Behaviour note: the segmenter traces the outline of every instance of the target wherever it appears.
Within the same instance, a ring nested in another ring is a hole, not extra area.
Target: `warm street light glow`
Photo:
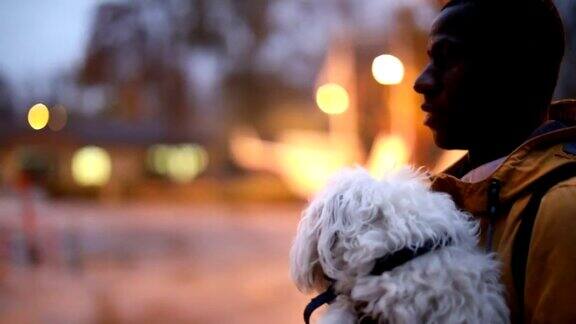
[[[261,140],[253,129],[244,129],[233,133],[230,143],[233,159],[240,166],[249,170],[271,172],[279,175],[290,191],[303,198],[308,198],[319,190],[324,187],[331,176],[343,167],[350,166],[356,164],[356,142],[352,141],[350,137],[335,138],[330,134],[312,131],[282,131],[277,142]]]
[[[337,84],[332,83],[326,84],[319,87],[316,94],[316,99],[318,107],[324,112],[328,114],[335,115],[344,113],[348,109],[349,105],[349,97],[348,93],[345,88]]]
[[[432,174],[443,172],[449,167],[465,156],[469,152],[462,150],[450,150],[448,151],[444,151],[437,160],[435,165],[432,170]]]
[[[72,176],[77,183],[83,186],[101,186],[106,184],[110,179],[112,167],[111,163],[111,159],[108,153],[104,149],[93,146],[89,146],[79,149],[74,155],[72,159]]]
[[[403,63],[397,57],[390,55],[382,55],[375,58],[372,65],[372,71],[373,75],[377,82],[383,85],[393,85],[401,83],[404,77],[405,72]]]
[[[322,146],[317,146],[314,144],[308,147],[301,145],[281,145],[277,147],[279,158],[279,168],[280,174],[290,189],[301,197],[309,197],[314,193],[319,191],[337,171],[346,166],[351,164],[347,150],[340,150],[335,146],[326,145]]]
[[[48,124],[49,118],[49,112],[47,107],[43,104],[36,104],[32,106],[28,112],[28,122],[31,128],[35,130],[40,130],[44,128]]]
[[[373,145],[368,164],[368,168],[371,174],[376,178],[380,178],[388,172],[395,170],[407,164],[409,159],[409,151],[403,139],[397,136],[390,136],[380,135]]]

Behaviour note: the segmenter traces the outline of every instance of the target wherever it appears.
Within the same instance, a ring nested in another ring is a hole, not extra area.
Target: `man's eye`
[[[459,61],[461,57],[460,58],[459,52],[455,51],[446,50],[441,53],[436,54],[438,55],[433,55],[431,58],[433,64],[440,68],[444,68],[449,67]]]
[[[443,68],[447,67],[449,62],[448,61],[445,57],[438,55],[436,56],[432,56],[431,61],[432,64],[438,68]]]
[[[448,67],[456,62],[461,59],[461,55],[462,53],[457,45],[447,42],[443,42],[434,48],[430,53],[431,63],[435,66],[439,68],[444,68]]]

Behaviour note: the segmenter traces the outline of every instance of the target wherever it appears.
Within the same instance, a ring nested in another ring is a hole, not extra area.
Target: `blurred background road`
[[[39,203],[37,208],[42,230],[38,232],[39,256],[43,266],[35,268],[27,268],[21,245],[18,247],[19,222],[14,216],[18,215],[18,207],[15,202],[3,200],[1,205],[2,209],[1,228],[3,249],[18,266],[9,267],[4,262],[0,279],[0,323],[297,323],[301,323],[301,312],[307,300],[290,282],[288,270],[288,253],[299,215],[300,205],[176,206],[172,204],[149,204],[145,203],[105,206],[88,203]],[[11,246],[6,246],[8,232]]]

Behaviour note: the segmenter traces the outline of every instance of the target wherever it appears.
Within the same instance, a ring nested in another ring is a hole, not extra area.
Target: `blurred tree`
[[[289,123],[296,127],[313,124],[315,129],[327,127],[327,120],[314,106],[313,93],[328,45],[346,30],[354,46],[366,46],[366,39],[373,48],[370,55],[384,49],[385,35],[398,29],[393,16],[402,7],[413,12],[415,24],[411,28],[423,31],[427,29],[436,1],[428,0],[385,1],[357,0],[310,1],[306,0],[135,0],[101,5],[95,17],[92,35],[80,79],[86,87],[98,89],[105,93],[107,110],[113,117],[133,123],[149,121],[161,122],[173,138],[207,138],[216,147],[225,147],[234,123],[249,124],[265,138],[272,138]],[[288,108],[301,113],[291,115],[300,118],[281,119],[276,111]]]
[[[163,121],[177,135],[185,135],[190,116],[185,88],[185,77],[181,68],[171,57],[176,51],[175,43],[171,40],[175,37],[169,16],[161,2],[129,2],[107,4],[100,6],[95,17],[92,35],[90,40],[84,65],[81,72],[81,81],[87,86],[102,85],[107,91],[107,105],[116,107],[112,113],[115,118],[132,122],[151,120]]]
[[[198,140],[199,136],[210,140],[215,147],[226,147],[232,125],[238,122],[250,124],[258,129],[263,129],[265,117],[278,100],[299,97],[312,98],[311,91],[321,64],[328,37],[327,28],[323,24],[321,6],[306,1],[262,0],[235,1],[229,0],[147,0],[104,4],[97,10],[85,61],[80,74],[80,81],[85,87],[104,91],[106,100],[102,109],[114,118],[133,123],[160,121],[164,126],[169,138]]]
[[[7,82],[0,76],[0,123],[11,123],[14,117],[14,110],[11,91]]]

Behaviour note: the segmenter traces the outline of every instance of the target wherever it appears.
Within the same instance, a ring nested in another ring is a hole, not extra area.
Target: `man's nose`
[[[436,81],[431,70],[432,69],[429,64],[422,72],[416,80],[413,87],[416,92],[425,95],[429,94],[435,91],[438,86]]]

